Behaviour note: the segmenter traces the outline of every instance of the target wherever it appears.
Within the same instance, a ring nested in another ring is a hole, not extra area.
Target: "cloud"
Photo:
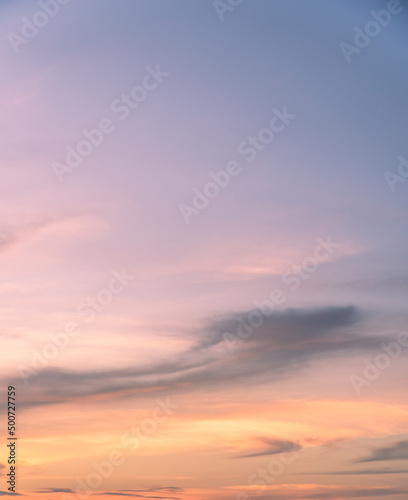
[[[30,236],[37,234],[42,230],[48,227],[51,223],[51,219],[43,217],[33,221],[23,224],[6,227],[0,229],[0,252],[4,251],[14,246],[23,242]]]
[[[30,379],[30,392],[24,400],[24,407],[58,403],[84,396],[101,395],[113,396],[121,391],[140,395],[147,394],[168,394],[172,392],[205,385],[219,387],[238,383],[269,382],[292,376],[315,360],[352,355],[377,349],[384,338],[361,334],[357,328],[363,316],[354,306],[304,310],[290,309],[263,318],[263,324],[257,328],[246,339],[239,342],[233,352],[229,351],[224,339],[225,332],[236,335],[239,324],[235,315],[229,314],[216,321],[209,322],[205,327],[192,332],[191,349],[174,356],[172,360],[142,366],[93,371],[70,371],[53,368],[45,369]],[[239,316],[246,319],[251,312],[245,311]]]
[[[263,437],[257,439],[262,442],[267,446],[262,450],[256,451],[239,455],[237,458],[246,458],[263,456],[274,455],[283,453],[287,452],[300,451],[303,447],[297,443],[287,440],[274,439]]]
[[[263,316],[263,323],[258,327],[251,328],[254,332],[248,340],[256,343],[268,341],[275,347],[290,347],[293,342],[309,343],[318,340],[328,339],[332,330],[347,327],[357,323],[361,318],[361,314],[353,305],[344,307],[328,307],[317,309],[297,309],[293,308]],[[240,313],[230,314],[213,321],[208,325],[209,335],[196,348],[207,347],[221,343],[224,339],[225,332],[234,335],[239,335],[239,327],[244,322],[248,323],[248,319],[254,311],[243,311]]]
[[[394,469],[364,469],[366,470],[354,471],[343,471],[321,472],[313,472],[313,475],[367,475],[390,474],[408,474],[408,470]],[[310,475],[312,473],[308,472],[303,474]]]
[[[70,493],[75,494],[76,492],[69,488],[44,488],[46,489],[34,491],[36,492],[35,493],[49,494],[50,493]]]
[[[364,489],[346,490],[337,491],[330,491],[308,495],[302,495],[304,498],[312,500],[316,499],[327,500],[338,500],[348,498],[364,498],[383,497],[387,495],[401,495],[406,494],[408,490],[404,490],[396,488],[368,488]]]
[[[338,487],[325,487],[323,486],[317,487],[315,491],[310,492],[310,485],[306,485],[303,489],[302,485],[298,485],[293,491],[289,490],[284,487],[276,487],[271,490],[270,493],[259,496],[259,500],[270,500],[273,498],[278,498],[281,500],[297,500],[300,498],[303,500],[341,500],[348,499],[371,498],[388,498],[395,495],[406,495],[408,491],[399,488],[389,487],[376,487],[360,488]]]
[[[363,459],[358,460],[357,462],[362,463],[379,461],[400,460],[408,460],[408,440],[403,440],[394,443],[390,446],[379,448],[373,451],[370,456]]]
[[[124,492],[118,491],[110,492],[98,493],[98,496],[120,496],[138,498],[150,498],[168,500],[177,500],[180,498],[178,497],[173,497],[153,496],[149,495],[147,496],[143,494],[133,493]]]
[[[180,500],[180,497],[168,496],[152,496],[151,493],[165,494],[168,493],[181,493],[185,490],[177,487],[159,487],[157,488],[153,488],[140,490],[127,490],[109,491],[97,494],[97,496],[117,496],[145,498],[152,498],[166,500]]]
[[[92,213],[84,212],[80,213],[74,213],[56,216],[38,217],[23,224],[18,224],[0,227],[0,252],[8,250],[10,248],[24,243],[36,236],[43,236],[54,235],[58,236],[87,235],[92,231],[97,231],[101,229],[103,224],[100,220],[96,219]]]
[[[17,234],[9,230],[3,231],[5,230],[1,231],[0,232],[0,250],[4,250],[16,243],[18,239]]]
[[[180,500],[180,497],[170,496],[152,496],[151,493],[156,493],[161,495],[172,494],[178,494],[183,492],[184,490],[178,487],[158,487],[154,488],[133,490],[123,490],[100,492],[93,494],[96,496],[116,496],[146,498],[153,498],[165,500]],[[75,494],[77,492],[69,488],[46,488],[39,490],[37,490],[33,493],[38,494],[66,493]],[[1,497],[1,491],[0,494]]]

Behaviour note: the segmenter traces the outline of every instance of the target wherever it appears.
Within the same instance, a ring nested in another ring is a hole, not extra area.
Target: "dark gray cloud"
[[[99,394],[116,394],[121,391],[143,395],[148,388],[150,394],[167,394],[180,390],[190,390],[194,387],[206,385],[217,387],[240,383],[269,382],[291,376],[307,366],[316,359],[326,359],[376,350],[384,338],[360,334],[359,327],[363,317],[354,306],[304,310],[291,309],[268,316],[262,316],[262,325],[245,331],[238,327],[250,317],[251,311],[243,311],[238,318],[234,315],[227,315],[210,323],[204,328],[188,334],[193,338],[191,348],[168,361],[142,366],[96,371],[68,371],[55,368],[45,369],[29,379],[29,388],[22,399],[24,407],[58,403],[74,398]],[[233,351],[229,350],[230,340],[225,341],[225,334],[236,339]],[[239,339],[243,332],[247,338]]]
[[[118,496],[138,498],[150,498],[166,500],[180,500],[180,496],[162,496],[164,494],[176,494],[181,493],[184,491],[182,488],[174,487],[158,487],[156,488],[132,490],[127,490],[109,491],[96,494],[99,496]],[[156,493],[156,495],[152,495],[152,493]],[[158,493],[160,496],[157,496]]]
[[[160,487],[144,489],[130,490],[124,490],[100,492],[93,494],[96,496],[117,496],[145,498],[153,498],[167,500],[180,500],[180,496],[169,496],[166,494],[180,494],[184,491],[182,488],[169,486],[170,487]],[[76,494],[76,491],[69,488],[43,488],[43,489],[34,491],[35,494],[41,494],[64,493]]]
[[[283,440],[263,437],[258,439],[264,445],[263,449],[239,455],[237,458],[246,458],[263,456],[274,455],[283,453],[287,452],[300,451],[303,447],[297,443],[287,440]]]
[[[44,489],[35,491],[35,493],[40,494],[60,493],[70,493],[75,494],[76,492],[69,488],[46,488]]]
[[[397,290],[404,289],[408,289],[408,275],[400,274],[396,274],[390,276],[377,278],[373,277],[368,277],[342,282],[344,283],[339,283],[335,286],[341,288],[363,290],[371,290],[375,289],[377,290],[381,289],[390,290],[396,289]]]
[[[260,500],[272,500],[276,498],[280,500],[298,500],[299,498],[311,500],[339,500],[365,498],[388,498],[389,496],[402,495],[406,495],[408,491],[403,489],[391,487],[354,488],[342,488],[328,489],[322,488],[321,491],[314,493],[309,493],[303,492],[300,494],[297,492],[283,492],[278,497],[276,492],[272,495],[264,495],[257,497]]]
[[[302,475],[377,475],[382,474],[380,475],[389,474],[408,474],[408,470],[394,469],[363,469],[365,470],[342,471],[320,472],[312,472],[302,473]]]
[[[408,460],[408,440],[400,440],[402,441],[395,442],[389,446],[384,447],[373,450],[369,456],[365,458],[359,460],[356,462],[362,463],[380,461],[403,460]]]
[[[408,490],[404,490],[396,488],[369,488],[365,489],[343,490],[339,492],[329,491],[321,493],[316,493],[308,495],[302,495],[304,498],[311,499],[331,500],[349,498],[366,498],[383,497],[387,495],[403,495],[408,493]]]

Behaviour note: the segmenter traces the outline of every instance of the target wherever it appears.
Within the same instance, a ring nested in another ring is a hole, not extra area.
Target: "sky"
[[[145,498],[180,500],[406,500],[408,491],[407,318],[408,123],[407,119],[408,3],[395,0],[214,0],[0,0],[0,196],[0,313],[1,444],[0,451],[0,497],[15,494],[8,490],[7,387],[14,386],[17,393],[17,493],[26,499],[65,500]]]

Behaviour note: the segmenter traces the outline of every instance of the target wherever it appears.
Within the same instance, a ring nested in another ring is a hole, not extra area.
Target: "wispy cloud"
[[[305,486],[299,485],[293,490],[278,486],[273,488],[266,494],[256,497],[262,500],[269,500],[272,498],[278,498],[281,500],[297,500],[300,498],[310,500],[341,500],[348,499],[371,498],[386,498],[389,496],[402,495],[406,495],[408,490],[395,487],[372,487],[364,488],[342,487],[334,486],[330,487],[319,486],[312,492],[310,492],[310,484]]]
[[[130,366],[117,369],[86,371],[71,371],[54,368],[47,369],[38,374],[31,391],[22,404],[26,407],[59,403],[79,397],[97,395],[112,396],[122,391],[142,395],[147,391],[151,394],[190,389],[216,382],[218,387],[239,383],[248,383],[252,380],[259,379],[271,381],[289,377],[307,366],[315,359],[326,359],[375,350],[383,338],[362,334],[357,331],[357,327],[364,317],[354,306],[304,310],[289,309],[265,319],[264,324],[249,338],[242,343],[232,356],[223,345],[223,333],[236,331],[237,322],[232,314],[211,322],[204,328],[192,332],[193,341],[190,349],[179,354],[169,361],[136,367]]]
[[[381,461],[402,460],[408,460],[408,440],[404,440],[393,443],[392,445],[376,449],[367,457],[356,461],[362,463],[369,462]]]
[[[295,442],[287,440],[275,439],[264,437],[262,437],[257,439],[265,445],[264,448],[257,451],[250,452],[239,455],[237,458],[246,458],[263,456],[274,455],[287,452],[300,451],[302,448],[302,446]]]
[[[47,488],[40,490],[36,490],[35,493],[41,494],[60,493],[75,493],[72,489],[68,488]]]
[[[145,489],[131,490],[125,490],[109,491],[95,494],[98,496],[118,496],[138,498],[150,498],[166,500],[180,500],[180,496],[157,496],[160,495],[170,493],[179,494],[183,492],[183,489],[176,487],[160,487],[156,488]],[[157,493],[156,495],[152,495],[152,493]]]
[[[408,474],[408,470],[398,469],[366,469],[362,470],[357,470],[341,471],[319,472],[313,472],[313,475],[371,475],[376,475],[399,474]],[[309,471],[308,473],[301,473],[304,474],[310,475]]]

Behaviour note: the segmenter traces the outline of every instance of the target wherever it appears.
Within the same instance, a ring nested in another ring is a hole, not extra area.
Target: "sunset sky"
[[[408,3],[391,0],[109,0],[0,0],[0,193],[1,428],[0,496],[7,496],[6,387],[17,386],[18,494],[29,499],[68,500],[142,498],[169,500],[407,500],[408,488],[407,314],[408,131]]]

